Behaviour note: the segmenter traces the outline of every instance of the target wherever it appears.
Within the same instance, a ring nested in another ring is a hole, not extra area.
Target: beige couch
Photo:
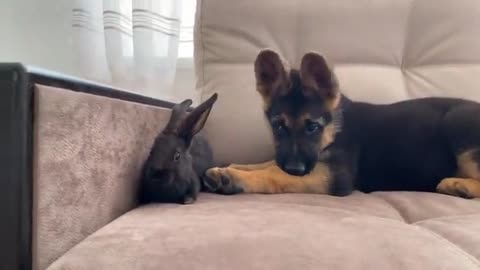
[[[469,270],[480,269],[480,202],[431,193],[397,192],[356,193],[346,197],[300,194],[223,196],[203,193],[194,205],[155,204],[138,207],[135,198],[140,167],[156,134],[165,123],[171,104],[85,82],[33,72],[16,65],[1,65],[0,70],[0,108],[8,108],[0,116],[0,121],[8,132],[0,133],[1,169],[7,172],[2,180],[0,212],[0,269],[173,269],[436,269]],[[254,91],[253,60],[260,49],[270,47],[279,50],[292,65],[296,65],[304,51],[315,50],[325,53],[335,66],[342,90],[352,99],[382,103],[423,96],[457,96],[480,100],[480,0],[416,0],[398,1],[346,0],[338,1],[316,0],[281,1],[253,0],[203,0],[198,2],[195,48],[198,88],[204,98],[215,92],[221,94],[204,132],[212,143],[217,163],[261,162],[272,157],[272,143],[262,115],[260,99]]]

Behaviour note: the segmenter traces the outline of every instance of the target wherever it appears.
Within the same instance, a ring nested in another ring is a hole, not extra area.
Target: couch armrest
[[[102,85],[63,76],[32,70],[17,64],[0,64],[0,123],[3,130],[0,134],[0,166],[2,173],[0,192],[0,255],[0,269],[45,269],[57,258],[86,237],[136,205],[136,195],[140,170],[155,137],[169,116],[169,109],[173,104]]]
[[[23,67],[19,65],[0,65],[0,175],[0,240],[0,269],[29,269],[31,264],[31,207],[32,199],[31,195],[32,163],[31,155],[32,143],[32,118],[30,105],[31,93],[28,89],[28,82]]]

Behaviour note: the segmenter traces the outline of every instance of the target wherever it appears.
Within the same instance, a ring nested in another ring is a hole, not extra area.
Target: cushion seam
[[[477,259],[472,255],[459,246],[455,244],[449,240],[431,230],[415,225],[411,225],[417,228],[418,230],[422,231],[431,235],[437,239],[443,242],[447,248],[448,247],[454,253],[466,258],[470,263],[470,264],[474,266],[478,269],[480,269],[480,261]]]
[[[408,10],[408,14],[407,12],[405,27],[404,38],[403,42],[404,42],[401,53],[401,59],[400,66],[399,64],[400,69],[404,69],[406,65],[405,66],[406,55],[408,48],[410,44],[410,29],[412,25],[412,19],[411,19],[416,0],[412,0],[409,5]]]
[[[394,212],[397,217],[398,218],[405,223],[407,223],[407,221],[406,219],[399,210],[392,205],[388,200],[380,196],[371,196],[378,200],[384,202],[384,204]]]
[[[47,269],[53,265],[58,261],[59,261],[78,246],[83,243],[96,234],[101,230],[105,228],[111,224],[115,221],[116,221],[123,216],[128,213],[135,209],[139,208],[139,206],[138,206],[129,210],[108,222],[91,233],[87,235],[77,242],[72,246],[60,255],[55,258],[47,267],[46,269]]]
[[[420,220],[413,223],[411,224],[416,225],[420,225],[427,222],[434,221],[447,221],[453,219],[464,217],[468,217],[480,215],[480,213],[471,213],[473,214],[468,214],[454,215],[444,216],[427,219]]]
[[[202,90],[201,94],[200,101],[203,101],[203,97],[205,90],[206,83],[205,82],[205,54],[206,48],[204,39],[203,34],[204,36],[204,15],[205,11],[204,7],[205,3],[204,4],[204,0],[200,2],[200,15],[199,13],[200,23],[199,27],[200,31],[200,40],[202,48],[201,65],[202,76],[202,80],[201,84],[202,86]]]
[[[400,220],[389,217],[375,215],[367,213],[359,213],[358,211],[340,208],[326,206],[320,205],[305,205],[293,203],[286,202],[282,202],[281,204],[311,208],[318,208],[328,210],[330,210],[351,215],[349,216],[360,217],[367,217],[398,223],[407,224],[402,220]],[[260,201],[256,202],[250,202],[256,204],[264,201]],[[217,203],[215,202],[203,202],[206,203]],[[222,202],[222,204],[228,203],[226,202]],[[397,211],[397,216],[400,216]],[[268,203],[264,203],[267,204],[268,206]]]

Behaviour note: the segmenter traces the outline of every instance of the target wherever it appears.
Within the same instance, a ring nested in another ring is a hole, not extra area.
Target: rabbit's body
[[[196,135],[192,141],[192,144],[190,148],[190,154],[192,158],[192,166],[196,174],[203,177],[206,170],[213,167],[214,165],[213,157],[213,153],[211,148],[206,138],[201,135]]]
[[[200,135],[196,135],[202,128],[208,116],[208,114],[216,99],[215,95],[188,114],[186,111],[191,104],[191,100],[186,100],[172,109],[172,114],[169,122],[164,130],[159,134],[154,143],[143,169],[140,190],[140,203],[160,202],[181,203],[193,203],[196,199],[202,185],[202,179],[206,170],[213,167],[213,154],[210,146],[205,138]]]

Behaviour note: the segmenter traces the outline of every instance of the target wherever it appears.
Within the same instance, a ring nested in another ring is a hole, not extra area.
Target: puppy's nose
[[[287,173],[293,175],[297,176],[301,176],[305,174],[305,164],[301,163],[303,162],[294,161],[290,161],[285,164],[284,169]]]

